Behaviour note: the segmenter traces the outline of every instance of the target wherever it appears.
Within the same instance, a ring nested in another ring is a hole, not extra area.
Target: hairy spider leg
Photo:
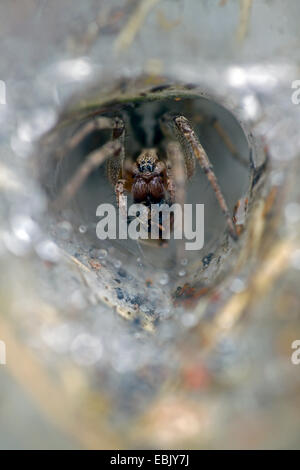
[[[120,147],[120,152],[111,156],[107,161],[106,166],[107,177],[114,188],[118,207],[123,217],[127,217],[126,203],[125,196],[125,189],[127,190],[131,188],[126,187],[126,182],[124,165],[125,157],[125,126],[124,122],[120,117],[116,117],[114,121],[112,132],[112,141],[119,143]]]
[[[191,167],[187,167],[179,142],[173,141],[169,141],[166,146],[167,158],[167,190],[170,195],[170,202],[172,203],[177,202],[183,209],[185,201],[185,186],[187,178],[187,174],[191,174]],[[178,262],[183,259],[185,250],[184,247],[184,241],[183,238],[176,243],[176,258]],[[183,228],[183,219],[181,222]]]
[[[187,168],[187,174],[189,174],[189,168],[192,168],[192,161],[198,160],[199,163],[214,191],[220,207],[226,219],[228,229],[231,236],[234,240],[237,240],[237,234],[226,202],[215,174],[212,168],[212,165],[206,153],[187,118],[181,115],[164,115],[162,119],[162,127],[168,135],[172,134],[174,138],[180,142],[183,152]]]
[[[227,147],[233,158],[243,166],[247,168],[249,168],[249,161],[246,160],[241,156],[236,148],[233,143],[230,137],[223,127],[220,122],[217,118],[212,118],[211,123],[213,127],[225,145]]]
[[[59,147],[55,153],[55,157],[59,160],[64,159],[65,155],[76,148],[85,138],[94,131],[99,130],[111,129],[114,125],[114,120],[108,117],[100,116],[101,117],[96,117],[90,120],[79,128],[72,136],[68,138],[64,144],[60,147]]]
[[[90,153],[79,167],[71,178],[65,185],[56,200],[54,201],[53,206],[59,209],[63,208],[76,194],[77,192],[91,172],[97,168],[110,157],[117,160],[117,161],[123,158],[124,148],[120,140],[119,133],[116,129],[119,129],[120,121],[123,122],[120,118],[116,118],[110,121],[112,125],[112,134],[113,140],[108,141],[106,144]],[[80,132],[81,137],[86,135],[87,129],[86,127],[84,131]]]

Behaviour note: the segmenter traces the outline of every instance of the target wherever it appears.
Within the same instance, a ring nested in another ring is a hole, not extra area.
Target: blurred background
[[[208,449],[299,448],[300,365],[292,357],[292,343],[300,338],[299,282],[300,278],[299,106],[293,97],[299,77],[299,3],[295,0],[84,0],[2,0],[0,7],[1,62],[0,67],[0,221],[0,301],[0,449],[136,449],[145,448]],[[207,249],[174,265],[172,251],[133,244],[101,243],[94,238],[93,199],[113,198],[113,191],[107,184],[103,167],[91,176],[76,199],[62,211],[52,211],[57,189],[83,160],[87,152],[104,142],[102,134],[94,135],[67,155],[67,160],[57,164],[57,154],[77,128],[98,113],[105,115],[119,112],[131,122],[130,137],[136,126],[150,132],[153,119],[169,106],[197,117],[195,125],[210,155],[222,187],[235,216],[240,235],[238,244],[228,238],[215,199],[200,171],[193,178],[187,197],[204,203],[210,215],[206,222]],[[253,161],[244,167],[232,157],[232,146],[215,131],[216,116],[242,159]]]

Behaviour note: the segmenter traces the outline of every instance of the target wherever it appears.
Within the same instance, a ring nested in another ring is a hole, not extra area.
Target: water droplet
[[[178,272],[178,276],[180,277],[184,277],[186,275],[186,271],[185,270],[181,270]]]
[[[275,171],[271,173],[271,181],[272,185],[279,186],[283,183],[284,177],[283,172],[281,172]]]
[[[162,286],[163,284],[163,286],[168,284],[169,280],[169,275],[167,273],[163,273],[160,275],[159,282]]]
[[[299,204],[295,202],[290,202],[292,203],[288,203],[285,209],[285,215],[288,221],[288,222],[293,223],[298,222],[300,219],[300,206]]]
[[[29,250],[31,245],[27,242],[19,239],[12,233],[7,231],[2,234],[2,240],[4,245],[6,249],[12,253],[17,256],[23,256],[27,254]]]
[[[185,258],[181,260],[180,264],[183,266],[187,266],[188,264],[188,260],[189,259]]]
[[[119,260],[115,260],[113,264],[114,264],[115,268],[118,269],[122,266],[122,262]]]
[[[68,240],[72,232],[72,228],[73,230],[71,223],[67,221],[63,221],[57,224],[57,228],[58,236],[63,240]]]
[[[234,87],[241,87],[245,85],[247,81],[247,76],[246,72],[243,68],[235,66],[233,66],[228,69],[227,74],[227,79],[230,85]]]
[[[71,331],[69,325],[65,324],[62,324],[57,326],[51,327],[44,327],[41,333],[42,338],[46,345],[48,346],[56,352],[62,354],[68,351],[69,346],[71,339]]]
[[[85,333],[81,333],[72,342],[70,350],[73,359],[77,364],[85,366],[89,366],[96,363],[100,359],[102,355],[103,349],[100,339]]]
[[[294,251],[291,258],[291,263],[293,267],[299,270],[300,270],[300,249],[298,249]]]
[[[20,139],[17,135],[13,135],[10,140],[10,144],[13,151],[18,157],[25,158],[32,154],[33,150],[33,144],[30,142],[26,142]]]
[[[79,290],[75,290],[70,296],[70,297],[69,301],[73,308],[80,310],[86,307],[86,301],[83,295]]]
[[[197,318],[195,314],[191,313],[186,313],[182,315],[181,320],[182,324],[187,328],[190,328],[196,325],[197,323]]]
[[[29,243],[37,239],[40,233],[38,225],[29,217],[24,215],[14,215],[11,219],[12,230],[16,238],[25,243]]]
[[[60,75],[65,79],[70,80],[81,80],[86,78],[90,75],[92,71],[92,67],[88,58],[84,57],[78,57],[80,58],[64,60],[58,63],[56,67],[56,73]]]
[[[244,119],[257,119],[257,118],[261,112],[260,105],[257,99],[254,94],[249,94],[242,99],[242,108],[243,106],[242,112]]]
[[[60,254],[58,246],[52,241],[50,240],[45,240],[37,244],[35,248],[38,255],[39,256],[43,259],[54,263],[58,262],[59,258],[60,258]]]
[[[237,278],[235,278],[231,284],[230,288],[232,292],[238,293],[242,292],[245,288],[245,284],[244,283],[241,279]]]
[[[107,251],[104,249],[100,249],[98,253],[98,257],[99,259],[103,259],[106,258],[107,254]]]
[[[78,229],[81,234],[85,234],[87,231],[87,227],[84,225],[80,225]]]
[[[35,140],[50,129],[55,123],[56,115],[54,109],[50,108],[41,109],[36,112],[29,120],[27,119],[20,123],[18,127],[18,138],[26,143],[29,143]]]

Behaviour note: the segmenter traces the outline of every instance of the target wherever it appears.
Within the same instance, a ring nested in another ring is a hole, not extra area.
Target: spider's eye
[[[153,172],[154,170],[154,166],[152,162],[150,161],[145,161],[147,162],[142,162],[139,166],[139,170],[142,172]]]

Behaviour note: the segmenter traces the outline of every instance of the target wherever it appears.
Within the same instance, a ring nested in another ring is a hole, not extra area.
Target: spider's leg
[[[172,132],[179,141],[185,155],[185,159],[189,161],[193,158],[196,158],[207,177],[215,193],[218,202],[226,219],[229,232],[232,238],[236,241],[237,237],[235,228],[226,202],[216,177],[213,171],[212,166],[206,153],[189,122],[184,116],[176,115],[178,116],[164,117],[164,126],[168,125],[169,132]]]
[[[174,117],[171,114],[165,113],[160,120],[160,125],[162,132],[166,138],[168,143],[167,146],[167,152],[168,158],[175,167],[177,166],[177,168],[182,167],[182,162],[184,163],[185,179],[190,179],[193,175],[195,171],[195,158],[192,152],[186,151],[186,147],[180,136],[178,131],[175,127],[173,120]],[[176,142],[178,144],[175,146]]]
[[[126,180],[124,179],[119,179],[115,185],[115,191],[117,202],[121,216],[128,221],[129,219],[127,216],[127,206],[125,198],[125,190]],[[145,220],[140,217],[136,217],[136,218],[140,223],[141,225],[145,226],[146,222],[148,226],[148,218]],[[148,210],[148,215],[149,217],[149,208]]]
[[[167,189],[170,195],[171,202],[177,202],[183,207],[185,200],[185,185],[187,178],[187,169],[184,157],[179,143],[175,141],[169,141],[167,144],[167,157],[168,161],[167,170]]]
[[[166,148],[167,154],[167,158],[170,163],[171,169],[167,163],[167,190],[170,195],[171,204],[175,202],[181,205],[183,215],[183,209],[185,201],[185,187],[187,176],[188,171],[191,171],[191,167],[188,168],[183,154],[179,142],[173,141],[169,141]],[[183,260],[184,256],[184,241],[182,237],[182,240],[178,240],[176,247],[176,253],[177,261]],[[181,222],[183,223],[183,219]]]
[[[127,218],[127,209],[125,197],[124,193],[125,189],[124,187],[126,182],[124,179],[120,179],[116,182],[115,187],[115,192],[118,206],[122,216]]]
[[[124,179],[124,166],[123,168],[125,157],[125,126],[124,122],[120,117],[116,117],[113,122],[111,140],[119,143],[120,147],[120,151],[117,155],[113,155],[109,158],[107,162],[106,167],[107,176],[111,184],[114,186],[118,183],[119,179]]]
[[[74,135],[72,140],[68,142],[68,150],[77,146],[83,138],[85,138],[92,130],[99,129],[112,128],[112,140],[103,145],[101,148],[94,151],[89,154],[70,180],[65,186],[58,197],[54,202],[54,206],[61,209],[68,201],[72,199],[78,190],[92,171],[103,163],[107,158],[111,163],[109,175],[117,177],[121,171],[124,158],[124,140],[125,128],[123,120],[121,118],[117,117],[113,119],[104,117],[101,117],[89,122],[77,133]],[[118,180],[114,180],[116,184]],[[111,178],[108,179],[112,182]]]
[[[58,148],[55,153],[55,157],[59,160],[63,159],[65,155],[74,149],[91,133],[96,130],[101,130],[108,129],[112,128],[114,123],[113,119],[104,116],[100,116],[90,120],[84,125],[79,128],[70,138],[66,140],[65,144]]]
[[[114,120],[111,137],[113,142],[118,142],[120,146],[120,150],[117,155],[112,155],[107,161],[106,168],[107,176],[110,182],[114,187],[116,196],[117,204],[122,216],[127,218],[127,207],[125,198],[126,182],[125,173],[128,173],[124,167],[125,155],[125,126],[124,122],[120,117],[116,117]]]
[[[195,170],[195,159],[193,155],[182,151],[182,147],[178,141],[176,136],[173,131],[169,129],[169,118],[164,119],[166,114],[160,122],[161,129],[167,140],[166,150],[167,156],[167,190],[170,196],[170,201],[173,205],[174,202],[179,203],[183,210],[185,199],[185,188],[186,180],[192,177]],[[178,262],[184,258],[185,249],[184,240],[177,240],[176,249],[176,258]]]
[[[240,154],[234,145],[232,141],[220,122],[217,118],[213,118],[211,122],[212,125],[216,131],[223,142],[230,152],[233,158],[239,162],[242,165],[247,168],[249,168],[249,162],[246,161]]]
[[[90,153],[71,178],[66,184],[58,197],[54,202],[54,206],[59,209],[61,208],[69,201],[74,197],[78,190],[82,185],[91,172],[98,167],[108,158],[112,156],[118,158],[117,156],[121,151],[121,144],[116,140],[114,141],[110,141],[105,144],[100,148]]]

